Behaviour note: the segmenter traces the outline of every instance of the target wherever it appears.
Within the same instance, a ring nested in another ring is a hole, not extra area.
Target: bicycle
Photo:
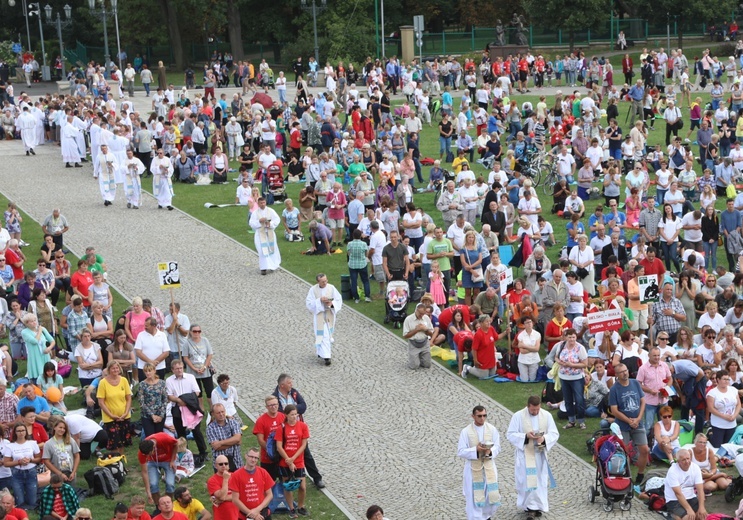
[[[545,176],[544,174],[543,193],[546,195],[551,195],[554,185],[559,181],[558,168],[557,161],[553,161],[549,163],[544,165],[547,168]]]
[[[434,192],[434,205],[435,207],[439,199],[443,193],[446,189],[447,182],[451,180],[455,180],[456,176],[451,172],[446,169],[442,170],[443,176],[443,180],[438,182],[434,184],[433,188]]]

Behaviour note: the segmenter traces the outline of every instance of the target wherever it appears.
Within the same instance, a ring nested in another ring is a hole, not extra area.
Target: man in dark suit
[[[628,260],[626,247],[619,243],[619,233],[612,233],[610,243],[603,247],[601,255],[601,262],[603,266],[609,266],[609,256],[615,256],[620,266],[624,266]]]
[[[489,224],[491,231],[497,235],[500,243],[506,243],[505,231],[506,223],[506,218],[504,213],[498,209],[498,203],[495,201],[491,201],[488,207],[490,209],[485,209],[481,218],[483,224]]]

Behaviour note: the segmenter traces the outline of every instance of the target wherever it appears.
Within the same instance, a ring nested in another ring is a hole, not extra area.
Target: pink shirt
[[[671,380],[671,373],[666,363],[661,362],[655,366],[649,363],[643,364],[638,370],[636,379],[641,385],[656,391],[666,387]],[[646,404],[654,406],[662,405],[666,403],[668,399],[659,395],[655,395],[646,393],[645,398]]]
[[[335,220],[343,220],[345,217],[345,213],[344,208],[347,202],[343,191],[339,190],[337,193],[333,191],[328,192],[326,199],[328,210],[328,218]]]

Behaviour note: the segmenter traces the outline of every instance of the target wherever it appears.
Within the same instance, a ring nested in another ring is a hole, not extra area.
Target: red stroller
[[[270,165],[266,170],[267,186],[268,194],[270,194],[274,200],[285,200],[286,196],[282,163],[278,161]]]
[[[627,511],[631,509],[631,502],[633,495],[629,452],[624,442],[612,433],[598,438],[594,445],[594,460],[596,464],[596,476],[595,485],[589,486],[589,502],[594,503],[597,496],[601,495],[605,500],[603,506],[604,512],[612,512],[615,503],[619,502],[622,511]]]

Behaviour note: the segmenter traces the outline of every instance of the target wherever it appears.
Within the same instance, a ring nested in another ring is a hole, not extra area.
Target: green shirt
[[[361,240],[353,240],[347,245],[348,259],[348,265],[350,269],[364,269],[367,265],[367,254],[369,247],[366,243]]]
[[[348,172],[351,177],[355,177],[361,173],[363,171],[367,171],[365,166],[362,162],[356,163],[355,162],[350,164],[349,163]]]
[[[427,255],[434,254],[438,254],[448,252],[453,252],[453,247],[451,241],[447,238],[443,238],[439,240],[434,239],[430,241],[426,252]],[[442,272],[449,271],[451,268],[450,257],[439,257],[441,258],[430,259],[438,261],[440,268]]]

